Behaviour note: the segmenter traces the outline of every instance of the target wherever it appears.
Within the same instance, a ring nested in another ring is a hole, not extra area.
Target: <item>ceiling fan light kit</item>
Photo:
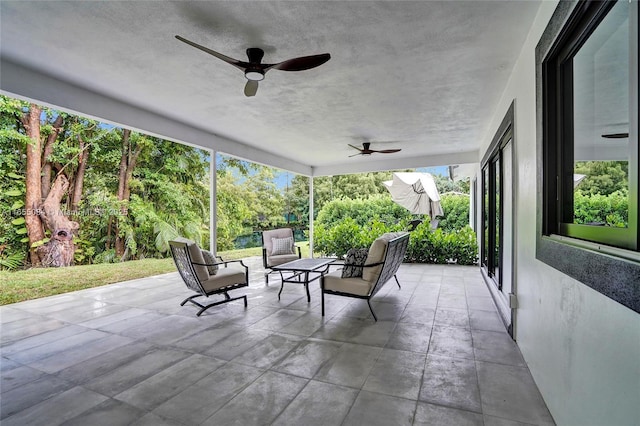
[[[264,79],[264,72],[260,70],[247,70],[245,73],[245,78],[246,76],[247,80],[254,81],[260,81]]]
[[[271,69],[275,69],[283,71],[301,71],[311,69],[323,64],[331,58],[329,53],[295,58],[274,64],[264,64],[261,62],[265,52],[259,48],[248,48],[246,52],[249,62],[245,62],[237,60],[217,52],[177,35],[176,39],[205,52],[243,71],[247,80],[244,91],[246,97],[255,96],[258,88],[258,82],[263,80],[267,71]]]

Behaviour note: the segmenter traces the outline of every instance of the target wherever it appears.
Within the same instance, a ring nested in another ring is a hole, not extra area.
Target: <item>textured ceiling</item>
[[[261,153],[282,157],[283,161],[307,166],[316,174],[407,166],[434,163],[430,158],[475,158],[481,141],[539,6],[538,1],[350,2],[343,1],[257,2],[175,2],[127,2],[0,1],[0,53],[4,61],[71,84],[214,135],[210,141],[189,140],[189,135],[172,135],[174,139],[222,150],[217,141],[225,139],[224,152],[267,163]],[[236,59],[245,60],[246,47],[262,47],[265,51],[264,62],[274,63],[295,57],[330,52],[332,59],[318,68],[300,72],[269,71],[254,98],[243,96],[245,78],[240,70],[173,38],[177,34]],[[371,140],[373,149],[403,148],[399,154],[348,157],[355,152],[347,144],[359,144]],[[156,134],[164,134],[160,128],[102,116],[108,120],[139,127]],[[67,109],[79,104],[68,96],[47,100]],[[16,91],[14,83],[1,79],[3,91],[33,97]],[[83,113],[99,117],[99,108],[88,105]]]

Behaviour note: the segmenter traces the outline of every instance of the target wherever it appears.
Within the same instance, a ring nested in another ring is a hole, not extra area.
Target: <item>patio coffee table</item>
[[[299,259],[272,267],[272,269],[280,272],[281,278],[281,288],[278,294],[278,298],[280,301],[280,296],[284,287],[284,283],[295,283],[304,284],[306,291],[308,303],[310,302],[309,283],[318,279],[324,275],[328,270],[331,263],[335,261],[335,259],[323,258],[311,258],[307,259]],[[283,272],[292,272],[291,276],[285,277]],[[310,278],[311,273],[317,274],[317,276]]]

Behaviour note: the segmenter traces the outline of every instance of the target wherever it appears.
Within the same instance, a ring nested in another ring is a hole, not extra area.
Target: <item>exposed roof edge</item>
[[[462,164],[475,163],[479,163],[479,150],[470,151],[450,154],[404,158],[388,158],[366,162],[361,162],[350,164],[331,165],[312,168],[313,176],[324,176],[350,174],[368,172],[409,169],[413,168]]]
[[[165,139],[199,148],[212,149],[254,162],[283,169],[300,174],[309,176],[313,173],[311,167],[247,145],[242,143],[192,126],[87,89],[16,63],[4,57],[0,57],[0,91],[10,96],[27,100],[71,113],[86,116],[107,123],[128,128]]]

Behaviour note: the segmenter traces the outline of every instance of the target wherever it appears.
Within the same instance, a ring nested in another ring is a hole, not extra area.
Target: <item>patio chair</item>
[[[280,228],[278,229],[263,231],[262,236],[262,249],[263,265],[265,269],[265,279],[267,286],[269,283],[269,274],[276,272],[271,269],[274,266],[280,265],[301,258],[301,251],[300,247],[295,245],[293,230],[290,228]]]
[[[393,277],[399,288],[401,287],[396,274],[403,261],[409,242],[409,233],[405,232],[385,233],[374,241],[368,250],[364,249],[364,255],[355,254],[354,261],[347,256],[343,269],[322,276],[320,280],[321,290],[321,296],[322,316],[325,317],[325,294],[364,299],[366,300],[374,320],[377,321],[377,317],[370,303],[371,298]]]
[[[196,293],[182,301],[181,307],[190,302],[200,308],[196,315],[198,316],[211,307],[236,300],[243,299],[245,308],[247,307],[247,295],[231,298],[227,292],[240,288],[248,286],[248,268],[241,260],[231,261],[223,261],[221,257],[215,256],[211,253],[200,249],[195,242],[182,238],[169,242],[172,255],[176,267],[187,287]],[[203,296],[209,297],[217,294],[224,295],[224,300],[204,305],[199,303],[193,299]],[[239,263],[245,270],[235,267],[228,268],[229,264]]]

